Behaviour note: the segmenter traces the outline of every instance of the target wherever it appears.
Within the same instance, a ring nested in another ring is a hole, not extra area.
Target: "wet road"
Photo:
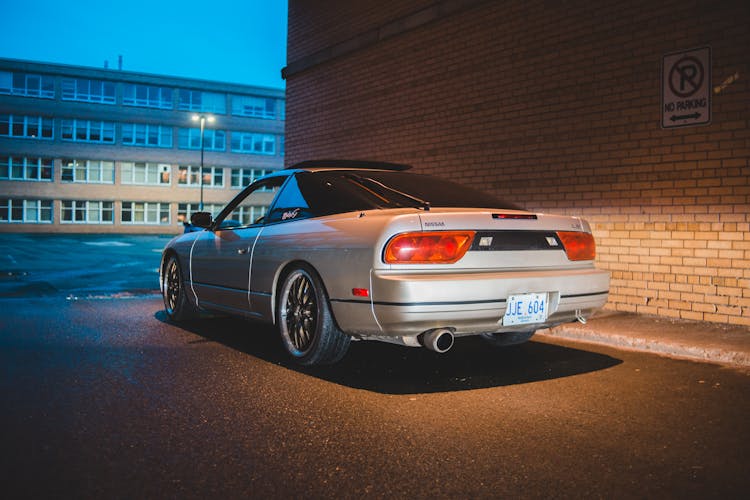
[[[4,497],[146,498],[195,497],[401,497],[741,497],[750,486],[747,470],[750,446],[750,375],[735,370],[588,345],[545,340],[502,350],[489,349],[478,339],[462,339],[447,355],[383,344],[356,343],[341,364],[321,369],[300,369],[286,363],[275,335],[269,328],[231,319],[202,320],[179,326],[166,322],[158,296],[136,298],[68,300],[62,297],[0,300],[3,316],[0,331],[1,476]]]
[[[41,296],[90,297],[150,293],[158,289],[158,269],[162,250],[172,236],[99,234],[7,234],[0,234],[0,298],[37,297]]]

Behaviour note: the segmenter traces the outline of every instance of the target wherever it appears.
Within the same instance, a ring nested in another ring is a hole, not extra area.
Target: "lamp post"
[[[191,120],[200,122],[200,196],[199,211],[203,211],[204,204],[203,201],[204,175],[204,134],[206,121],[213,123],[215,119],[212,115],[193,115]]]

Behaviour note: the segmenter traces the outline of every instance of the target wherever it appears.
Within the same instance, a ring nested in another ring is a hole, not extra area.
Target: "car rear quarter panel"
[[[377,244],[383,238],[382,233],[387,227],[389,231],[413,231],[421,229],[419,217],[412,209],[395,215],[384,215],[371,211],[281,223],[265,227],[258,238],[252,258],[251,285],[256,309],[269,321],[274,321],[275,293],[285,270],[296,263],[305,263],[311,266],[322,279],[332,306],[334,316],[342,329],[349,332],[360,322],[375,324],[368,299],[353,297],[352,288],[370,289],[370,271],[381,256]]]

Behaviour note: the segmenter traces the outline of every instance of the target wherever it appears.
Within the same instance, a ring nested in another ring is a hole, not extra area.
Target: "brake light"
[[[493,219],[498,219],[521,220],[536,220],[538,215],[534,214],[520,214],[498,213],[493,213],[492,216]]]
[[[389,263],[414,264],[447,264],[454,263],[463,257],[470,247],[474,237],[475,231],[437,231],[435,232],[417,232],[400,234],[391,239],[386,246],[384,254],[384,262]]]
[[[594,260],[596,253],[596,248],[594,239],[592,233],[580,232],[574,232],[558,231],[557,234],[564,246],[568,259],[572,261]]]

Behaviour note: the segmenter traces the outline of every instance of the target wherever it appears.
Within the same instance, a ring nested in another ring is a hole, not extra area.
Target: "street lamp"
[[[204,175],[204,133],[206,120],[207,121],[212,124],[216,119],[211,115],[193,115],[191,120],[200,122],[200,197],[199,211],[203,211],[204,204],[203,201]]]

